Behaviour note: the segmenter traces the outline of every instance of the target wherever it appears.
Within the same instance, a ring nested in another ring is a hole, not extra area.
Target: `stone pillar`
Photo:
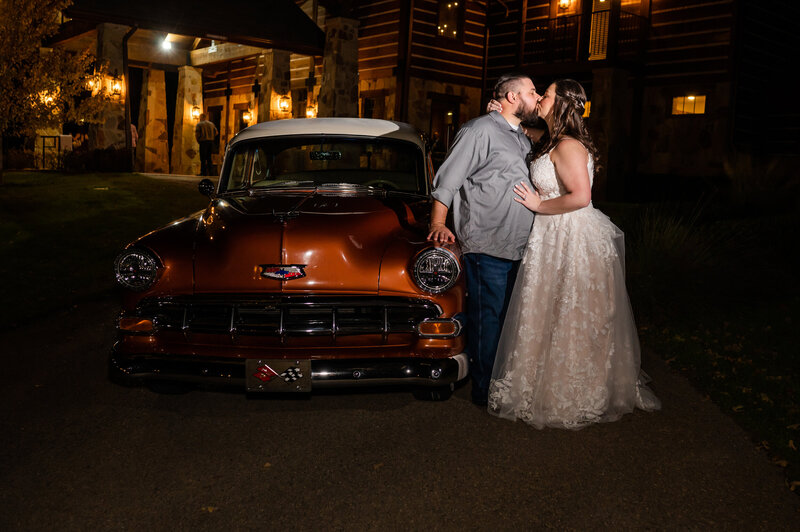
[[[593,139],[599,150],[602,168],[595,177],[595,183],[592,194],[598,199],[615,200],[623,199],[625,192],[625,181],[634,171],[632,153],[637,147],[638,139],[631,139],[633,90],[630,72],[617,68],[594,69],[591,99],[591,111],[589,123]]]
[[[323,73],[319,99],[318,117],[358,117],[358,21],[354,19],[337,17],[326,20],[326,41],[323,62]]]
[[[111,105],[106,108],[102,123],[90,125],[88,142],[90,147],[94,149],[117,148],[125,148],[126,144],[125,129],[125,111],[124,98],[128,96],[124,93]],[[122,39],[130,28],[127,26],[108,23],[104,23],[97,26],[97,62],[105,65],[109,75],[122,79],[123,69],[123,46]]]
[[[184,66],[178,68],[178,81],[173,134],[173,144],[171,154],[171,172],[176,174],[193,175],[199,175],[200,169],[199,147],[195,135],[195,128],[197,121],[192,118],[191,113],[193,107],[196,106],[203,112],[202,78],[200,69],[189,66]]]
[[[145,172],[169,173],[168,133],[167,124],[165,79],[164,70],[148,69],[143,72],[141,100],[138,123],[139,138],[136,149],[136,165],[138,170]]]
[[[290,52],[270,49],[258,57],[256,79],[259,84],[257,122],[292,118],[291,111],[291,89]],[[278,108],[279,100],[284,96],[290,98],[289,112],[283,112]]]

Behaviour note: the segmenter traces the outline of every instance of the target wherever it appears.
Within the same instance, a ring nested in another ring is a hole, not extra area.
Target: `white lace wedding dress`
[[[645,385],[647,378],[640,370],[640,347],[624,279],[624,235],[606,216],[591,205],[562,215],[537,215],[522,261],[500,340],[489,393],[489,412],[503,418],[520,419],[538,428],[549,427],[577,429],[592,423],[612,421],[635,409],[658,410],[661,403]],[[531,164],[531,178],[544,201],[565,193],[549,155],[545,154]],[[588,175],[593,176],[593,166],[590,158]]]

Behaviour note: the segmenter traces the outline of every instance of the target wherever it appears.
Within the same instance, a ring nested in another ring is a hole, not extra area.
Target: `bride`
[[[536,214],[501,335],[489,391],[489,412],[500,417],[514,420],[518,418],[538,428],[549,427],[577,429],[592,423],[612,421],[635,409],[658,410],[661,403],[645,385],[647,378],[640,370],[640,348],[624,279],[624,234],[603,214],[591,205],[591,188],[597,151],[582,120],[586,98],[582,85],[573,80],[560,80],[550,85],[537,105],[538,116],[547,124],[547,130],[534,150],[531,175],[534,190],[524,181],[515,186],[516,200]]]

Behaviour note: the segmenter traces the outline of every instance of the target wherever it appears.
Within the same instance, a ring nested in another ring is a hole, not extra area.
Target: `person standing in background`
[[[196,138],[199,144],[199,149],[201,164],[201,176],[211,175],[212,166],[211,155],[214,141],[218,132],[216,126],[211,122],[207,120],[205,114],[200,114],[200,120],[195,129]]]

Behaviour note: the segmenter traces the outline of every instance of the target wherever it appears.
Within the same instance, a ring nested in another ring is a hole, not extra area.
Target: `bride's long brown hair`
[[[585,109],[586,99],[586,94],[580,83],[571,79],[561,79],[554,82],[556,97],[551,111],[552,115],[552,132],[548,127],[534,149],[533,158],[535,159],[547,153],[557,145],[560,140],[567,136],[574,138],[583,144],[593,159],[595,169],[599,163],[599,153],[582,118]]]

